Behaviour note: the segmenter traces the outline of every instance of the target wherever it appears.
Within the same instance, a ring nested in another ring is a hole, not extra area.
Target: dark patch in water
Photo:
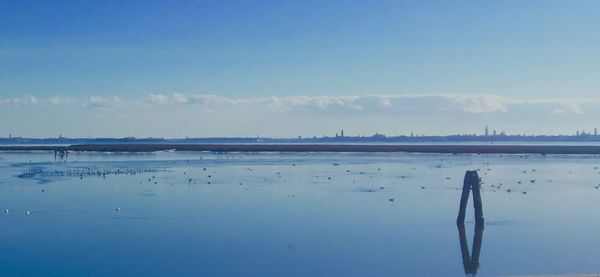
[[[41,184],[47,183],[51,181],[49,178],[45,178],[44,175],[44,171],[40,168],[33,168],[20,174],[16,176],[17,178],[34,180]]]
[[[381,190],[377,188],[376,188],[359,188],[355,191],[360,192],[377,192]]]

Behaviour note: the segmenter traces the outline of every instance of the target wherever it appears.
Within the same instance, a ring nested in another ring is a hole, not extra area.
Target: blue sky
[[[599,1],[0,1],[0,135],[54,136],[60,133],[70,136],[215,136],[254,135],[285,136],[330,134],[343,127],[356,135],[377,132],[404,134],[412,131],[425,134],[445,134],[463,132],[480,132],[484,124],[513,133],[573,133],[577,129],[593,129],[599,104],[600,70]]]

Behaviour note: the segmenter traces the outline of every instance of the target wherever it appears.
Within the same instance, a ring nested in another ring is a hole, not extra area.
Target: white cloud
[[[493,95],[443,95],[441,96],[451,101],[458,106],[458,108],[466,112],[475,113],[482,113],[503,112],[507,112],[507,105],[510,101],[504,97]]]
[[[83,104],[84,106],[97,107],[114,107],[119,106],[121,105],[123,101],[118,97],[112,97],[108,98],[97,96],[90,96]]]
[[[545,106],[552,107],[553,112],[566,113],[579,114],[583,114],[584,110],[582,106],[589,105],[600,105],[600,99],[554,99],[550,98],[544,99],[527,99],[509,98],[505,98],[506,105],[517,106],[529,106],[527,107]],[[596,109],[598,107],[593,107]]]
[[[530,99],[512,98],[494,95],[446,94],[402,95],[373,95],[351,96],[274,96],[268,97],[234,98],[211,95],[190,95],[175,93],[170,95],[162,94],[151,94],[144,102],[155,105],[195,105],[207,108],[229,108],[242,107],[253,108],[275,112],[308,111],[338,111],[342,110],[355,112],[385,110],[390,111],[433,112],[454,111],[470,113],[503,113],[508,111],[512,108],[527,106],[534,107],[548,107],[550,111],[559,110],[576,114],[580,114],[584,112],[581,106],[585,104],[600,104],[600,99]]]
[[[62,97],[57,96],[45,98],[39,98],[32,96],[27,96],[25,97],[19,97],[8,99],[0,99],[0,105],[13,105],[17,106],[22,105],[54,105],[70,104],[78,102],[76,98]]]
[[[419,94],[385,95],[335,96],[282,96],[260,97],[226,97],[214,95],[172,93],[174,94],[152,94],[142,99],[133,99],[123,100],[118,97],[110,97],[92,96],[84,100],[66,97],[58,97],[38,98],[33,96],[4,99],[0,99],[0,105],[11,105],[15,106],[30,105],[61,105],[78,104],[89,107],[120,107],[124,109],[130,109],[141,104],[156,106],[173,106],[180,105],[194,106],[201,110],[221,110],[225,109],[279,113],[284,112],[323,112],[376,113],[380,112],[402,114],[438,114],[446,112],[457,112],[477,114],[505,113],[520,109],[535,109],[542,112],[568,114],[583,114],[587,108],[597,109],[600,104],[600,99],[559,99],[506,97],[497,95],[475,94]]]
[[[208,108],[227,108],[244,107],[268,110],[272,112],[309,111],[346,111],[355,112],[384,110],[394,112],[410,111],[416,113],[420,111],[430,112],[456,111],[470,113],[504,113],[516,108],[530,107],[534,108],[546,108],[550,111],[559,110],[576,114],[584,113],[583,105],[590,104],[600,105],[600,99],[531,99],[513,98],[495,95],[445,94],[407,95],[374,95],[352,96],[282,96],[243,98],[234,98],[211,95],[188,95],[175,93],[170,95],[156,94],[150,95],[146,102],[158,105],[169,104],[173,105],[182,104],[196,105]]]
[[[330,134],[332,130],[344,129],[355,134],[371,134],[375,132],[390,134],[408,134],[412,132],[426,134],[470,133],[480,131],[480,126],[489,125],[498,130],[523,133],[574,132],[575,128],[595,127],[597,118],[600,114],[600,99],[566,99],[509,97],[496,95],[442,94],[363,95],[353,96],[282,96],[260,97],[227,97],[211,95],[173,93],[148,95],[141,98],[128,98],[94,96],[82,98],[51,97],[47,98],[25,97],[0,99],[0,124],[6,133],[36,134],[42,136],[52,133],[68,133],[86,136],[220,136],[257,135],[274,136]],[[155,122],[154,128],[148,128],[146,121]],[[11,106],[28,108],[7,109]],[[55,118],[50,123],[46,118]],[[111,112],[98,112],[94,109]]]

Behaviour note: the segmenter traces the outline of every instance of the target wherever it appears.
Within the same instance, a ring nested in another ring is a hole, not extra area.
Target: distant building
[[[383,134],[376,133],[370,137],[375,138],[382,139],[387,137]]]
[[[343,137],[344,137],[344,131],[345,130],[341,129],[341,133],[340,136]]]
[[[486,137],[489,136],[489,130],[487,125],[486,125],[484,130],[484,134]]]

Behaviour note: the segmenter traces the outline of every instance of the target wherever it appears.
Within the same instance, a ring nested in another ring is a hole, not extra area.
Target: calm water
[[[0,276],[124,276],[233,276],[465,276],[460,237],[464,236],[470,253],[474,237],[481,238],[479,276],[543,274],[600,273],[600,188],[600,156],[442,155],[402,154],[248,154],[225,155],[198,153],[109,154],[91,153],[71,153],[65,160],[46,152],[0,152]],[[475,237],[472,207],[470,202],[464,234],[460,234],[455,222],[464,173],[476,168],[484,182],[481,189],[486,227]]]

